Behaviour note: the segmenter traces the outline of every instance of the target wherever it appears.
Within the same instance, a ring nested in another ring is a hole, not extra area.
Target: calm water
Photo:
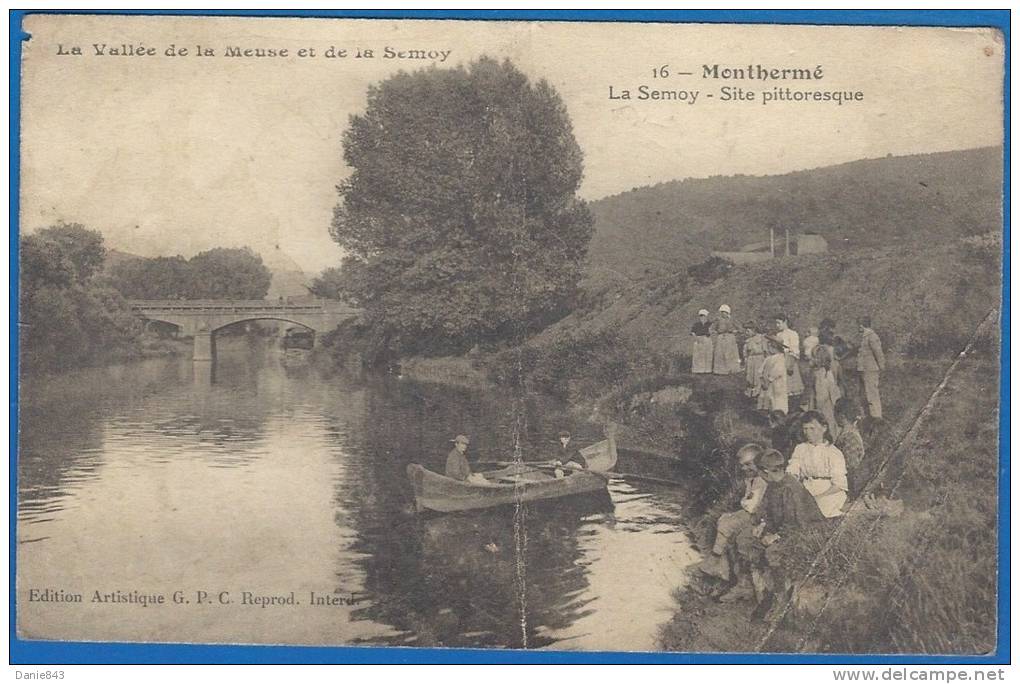
[[[698,559],[682,526],[678,493],[668,488],[612,480],[609,497],[586,497],[512,511],[426,517],[412,514],[404,466],[413,460],[441,470],[451,435],[464,431],[473,437],[471,453],[506,459],[518,434],[526,458],[544,455],[563,426],[573,429],[581,445],[602,439],[597,427],[572,422],[560,406],[389,378],[352,379],[282,355],[259,341],[232,340],[221,343],[215,372],[186,360],[155,360],[64,375],[22,388],[18,529],[18,624],[23,637],[130,641],[453,646],[620,650],[654,650],[656,628],[670,617],[670,591],[683,581],[683,567]],[[94,602],[95,593],[163,595],[164,604]],[[82,603],[29,601],[31,590],[81,594]],[[244,603],[244,595],[294,597],[295,605]],[[311,593],[334,597],[335,605],[310,605]]]

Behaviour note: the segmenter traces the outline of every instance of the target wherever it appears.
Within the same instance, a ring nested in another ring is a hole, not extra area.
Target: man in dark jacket
[[[449,453],[447,457],[445,472],[446,477],[462,481],[466,481],[471,476],[471,470],[466,455],[466,451],[470,441],[466,435],[461,434],[456,436],[452,441],[454,443],[454,447]]]
[[[571,432],[564,430],[559,432],[559,446],[554,460],[565,466],[569,467],[586,468],[587,464],[586,460],[579,450],[571,445]]]

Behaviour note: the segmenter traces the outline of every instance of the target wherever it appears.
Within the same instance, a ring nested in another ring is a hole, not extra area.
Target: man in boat
[[[578,449],[571,446],[571,432],[564,430],[559,432],[559,441],[560,445],[554,458],[557,466],[561,465],[576,470],[585,469],[587,466],[587,461]]]
[[[466,451],[469,444],[469,438],[465,435],[459,434],[452,440],[454,447],[448,454],[446,463],[445,472],[446,477],[462,481],[467,481],[471,475],[471,470],[466,455]]]

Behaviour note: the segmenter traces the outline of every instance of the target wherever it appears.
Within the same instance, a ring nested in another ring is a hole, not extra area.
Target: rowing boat
[[[605,491],[608,481],[607,471],[616,465],[617,453],[615,441],[611,435],[608,439],[580,450],[587,464],[586,469],[573,469],[566,467],[556,467],[553,461],[511,464],[501,469],[484,473],[485,483],[460,481],[428,470],[419,464],[408,464],[407,471],[413,491],[417,511],[430,510],[441,512],[463,511]]]

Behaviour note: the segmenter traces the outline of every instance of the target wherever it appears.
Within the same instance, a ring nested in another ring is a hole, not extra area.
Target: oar
[[[515,469],[505,474],[508,476],[513,476],[524,473],[544,471],[545,470],[556,467],[551,463],[544,466],[533,466],[526,468]],[[478,474],[485,476],[493,475],[502,472],[502,470],[493,470],[491,471],[484,471]]]
[[[659,484],[663,484],[677,486],[687,486],[687,483],[685,483],[673,480],[649,476],[633,473],[627,473],[611,471],[605,474],[615,476],[625,479],[631,479],[650,482]]]
[[[546,468],[557,467],[556,462],[552,460],[546,461],[521,461],[517,462],[511,461],[478,462],[477,465],[486,466],[497,466],[501,467],[518,466],[525,466],[535,470],[545,467]]]

